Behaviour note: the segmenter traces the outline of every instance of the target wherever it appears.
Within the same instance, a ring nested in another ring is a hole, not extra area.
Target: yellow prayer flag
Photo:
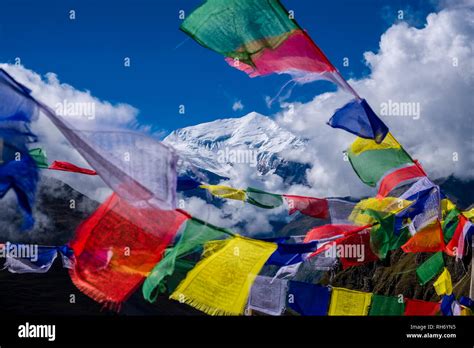
[[[225,241],[225,245],[199,262],[188,274],[172,294],[170,298],[190,305],[210,315],[239,315],[243,314],[250,290],[255,278],[267,260],[276,249],[276,244],[236,236],[229,240]]]
[[[443,271],[436,281],[435,281],[433,285],[437,294],[440,296],[445,295],[450,295],[452,292],[452,283],[451,276],[447,268],[445,267]]]
[[[381,143],[377,144],[373,139],[368,139],[357,137],[355,141],[350,145],[350,150],[354,155],[358,155],[365,151],[372,150],[395,149],[399,149],[402,147],[395,138],[389,132]]]
[[[441,200],[441,207],[442,215],[443,217],[447,215],[452,209],[456,208],[455,204],[450,200],[447,198],[445,198]]]
[[[469,209],[471,210],[463,211],[462,213],[465,217],[471,220],[474,219],[474,208]]]
[[[472,316],[472,312],[470,308],[464,307],[461,310],[461,316]]]
[[[374,223],[376,220],[374,217],[364,214],[364,210],[368,210],[368,209],[389,214],[394,214],[408,207],[412,202],[407,200],[402,199],[395,197],[386,197],[382,199],[376,198],[370,198],[362,200],[354,207],[349,217],[349,220],[354,222],[357,225],[361,225],[361,226]]]
[[[206,189],[213,195],[218,197],[223,198],[238,200],[244,201],[246,197],[246,195],[245,191],[241,189],[237,189],[230,187],[222,185],[201,185],[200,188]]]
[[[372,297],[372,293],[362,292],[343,288],[333,287],[332,290],[331,301],[328,315],[333,316],[366,316],[368,313],[370,303]]]

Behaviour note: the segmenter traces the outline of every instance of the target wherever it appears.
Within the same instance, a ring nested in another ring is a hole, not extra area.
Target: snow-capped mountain
[[[170,145],[183,157],[194,166],[203,171],[212,173],[222,177],[232,178],[238,175],[237,166],[248,166],[254,168],[261,175],[272,173],[279,175],[288,183],[305,183],[305,174],[308,164],[295,162],[287,159],[289,152],[293,152],[291,158],[295,158],[294,154],[305,150],[306,140],[298,137],[281,127],[270,118],[257,113],[253,112],[239,118],[222,119],[176,130],[165,138],[164,142]]]

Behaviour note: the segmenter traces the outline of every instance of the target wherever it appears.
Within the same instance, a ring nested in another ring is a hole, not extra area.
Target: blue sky
[[[265,102],[265,96],[274,96],[289,77],[284,75],[250,79],[243,73],[228,66],[220,55],[198,45],[179,30],[178,10],[190,13],[203,0],[126,0],[104,1],[83,0],[79,1],[63,0],[3,0],[0,15],[0,62],[14,63],[16,57],[20,57],[23,65],[41,74],[55,72],[61,81],[83,90],[88,89],[96,97],[115,103],[129,103],[140,110],[139,121],[154,126],[155,130],[169,130],[225,117],[237,117],[254,110],[269,115],[277,111],[278,105],[269,110]],[[413,25],[422,26],[426,14],[435,10],[430,2],[419,0],[347,0],[322,1],[303,0],[283,0],[285,7],[294,10],[298,22],[310,35],[345,77],[362,77],[369,72],[363,61],[363,51],[377,50],[380,36],[396,20],[397,10],[404,10],[406,19]],[[308,101],[318,93],[336,89],[328,82],[317,82],[294,89],[291,101]],[[240,99],[245,109],[233,112],[232,105]],[[123,67],[123,57],[131,57],[131,68]],[[342,57],[350,57],[350,67],[342,67]],[[182,116],[178,111],[180,103],[186,106],[186,113]],[[69,20],[70,9],[76,10],[76,20]]]

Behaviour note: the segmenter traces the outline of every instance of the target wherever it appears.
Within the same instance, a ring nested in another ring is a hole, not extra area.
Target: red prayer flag
[[[406,166],[397,169],[384,176],[380,182],[377,195],[378,198],[382,198],[387,196],[393,189],[403,182],[421,177],[426,176],[424,172],[421,168],[417,162],[415,165]]]
[[[463,234],[463,230],[465,225],[468,221],[466,217],[460,213],[458,217],[459,221],[453,235],[453,236],[446,246],[445,250],[446,254],[450,255],[451,256],[456,256],[459,252],[461,256],[463,254],[463,250],[457,250],[458,246],[459,239],[462,238],[466,238]]]
[[[370,245],[370,230],[366,230],[358,233],[352,234],[346,237],[341,240],[336,241],[336,253],[339,249],[341,251],[341,255],[337,255],[342,263],[343,269],[353,266],[358,266],[366,263],[373,262],[380,259],[372,252]]]
[[[416,253],[421,252],[436,252],[445,250],[445,246],[443,234],[441,226],[437,219],[435,222],[428,225],[419,231],[412,237],[403,245],[401,246],[402,250],[406,253],[412,252]]]
[[[72,172],[80,173],[90,175],[97,175],[96,171],[90,169],[79,167],[75,165],[68,162],[58,161],[54,161],[49,167],[48,169]]]
[[[342,237],[350,234],[360,232],[372,225],[360,226],[349,225],[339,224],[326,224],[328,225],[319,226],[312,229],[306,234],[304,241],[306,243],[315,240],[325,239],[340,236]]]
[[[300,211],[302,214],[316,218],[326,219],[329,218],[329,210],[328,203],[327,199],[321,199],[310,197],[299,196],[291,195],[283,195],[289,207],[289,215],[293,215],[296,211]]]
[[[70,271],[70,275],[73,282],[79,289],[94,300],[111,308],[119,309],[122,302],[126,300],[139,285],[162,257],[164,250],[173,239],[182,223],[191,217],[185,213],[177,210],[170,210],[166,211],[150,206],[138,208],[131,205],[114,193],[109,199],[105,202],[85,221],[78,228],[75,236],[70,245],[74,252],[75,259],[74,266]]]
[[[411,299],[405,299],[405,311],[404,316],[435,316],[440,310],[440,303]]]

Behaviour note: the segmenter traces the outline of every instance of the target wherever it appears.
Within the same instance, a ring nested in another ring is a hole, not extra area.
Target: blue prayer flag
[[[315,284],[293,281],[289,281],[289,286],[287,298],[287,303],[290,308],[302,315],[311,316],[323,316],[327,315],[330,298],[330,289],[327,287]]]

